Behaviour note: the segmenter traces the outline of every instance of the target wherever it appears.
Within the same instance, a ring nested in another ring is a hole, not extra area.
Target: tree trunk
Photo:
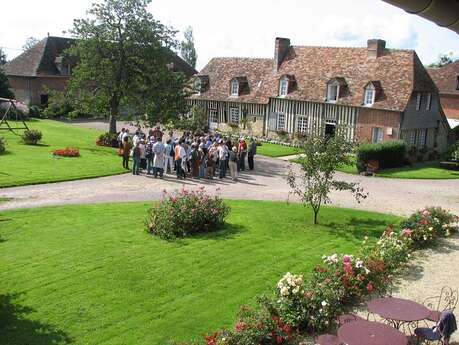
[[[318,224],[318,210],[316,211],[315,209],[314,212],[314,225],[317,225]]]
[[[109,126],[109,133],[114,134],[118,133],[117,132],[116,121],[119,114],[119,101],[118,97],[114,96],[113,96],[110,103],[110,107]]]

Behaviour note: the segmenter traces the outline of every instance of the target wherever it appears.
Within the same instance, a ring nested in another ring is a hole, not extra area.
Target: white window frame
[[[308,129],[308,117],[303,115],[299,115],[298,117],[297,115],[297,126],[296,131],[299,133],[306,133]]]
[[[285,78],[281,78],[279,82],[279,95],[280,97],[284,97],[288,94],[288,90],[289,82],[288,78],[284,77]]]
[[[426,133],[427,133],[426,129],[418,129],[416,135],[416,146],[418,147],[422,147],[426,145]]]
[[[209,122],[212,123],[218,123],[218,111],[214,109],[210,109],[209,112]],[[213,121],[214,120],[216,121]]]
[[[432,95],[433,94],[429,93],[427,95],[426,110],[429,111],[431,110]]]
[[[374,104],[375,100],[375,96],[376,92],[375,87],[371,84],[367,86],[364,91],[364,105],[367,106],[371,106]]]
[[[239,83],[237,79],[232,79],[230,83],[230,92],[231,96],[238,96],[239,94]]]
[[[379,143],[383,141],[384,137],[384,129],[381,127],[373,127],[372,130],[372,143]]]
[[[422,100],[422,93],[418,92],[417,94],[416,103],[416,109],[418,112],[421,108]]]
[[[338,101],[339,97],[339,95],[340,87],[338,82],[334,81],[327,84],[327,93],[326,100],[329,102],[334,103]],[[333,99],[329,96],[331,96],[331,90],[332,88],[336,88],[336,92],[335,99]]]
[[[411,147],[416,146],[416,132],[415,130],[411,130],[408,135],[408,143]]]
[[[239,124],[240,118],[240,113],[239,108],[233,107],[232,106],[229,110],[230,118],[229,117],[230,123],[234,123]]]
[[[286,128],[286,117],[285,113],[277,113],[276,130],[285,130]]]

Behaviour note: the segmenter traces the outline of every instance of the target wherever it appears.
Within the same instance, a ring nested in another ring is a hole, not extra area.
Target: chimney
[[[290,40],[286,38],[279,38],[279,37],[275,39],[275,43],[274,62],[274,71],[276,74],[281,64],[287,53],[290,46]]]
[[[370,39],[367,41],[368,59],[375,59],[381,56],[384,50],[386,45],[386,41],[379,39]]]

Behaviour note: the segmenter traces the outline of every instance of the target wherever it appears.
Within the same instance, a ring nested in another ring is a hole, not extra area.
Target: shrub
[[[53,155],[57,156],[68,157],[79,157],[80,155],[79,149],[78,148],[74,148],[66,147],[68,148],[60,149],[59,149],[52,151]]]
[[[96,142],[96,145],[100,146],[104,146],[117,148],[119,146],[118,141],[118,135],[114,133],[110,133],[106,132],[106,133],[100,135]]]
[[[169,195],[165,192],[163,199],[149,210],[146,223],[149,232],[162,238],[170,240],[179,237],[184,237],[195,233],[215,231],[222,227],[225,218],[229,212],[229,208],[220,197],[216,196],[212,197],[206,194],[203,187],[197,191],[190,191],[183,189],[179,192]]]
[[[23,132],[22,138],[23,142],[28,145],[35,145],[42,139],[42,135],[41,131],[37,130],[27,130]]]
[[[43,116],[43,111],[41,107],[36,105],[33,105],[29,107],[29,114],[28,112],[29,117],[34,118],[42,118]]]
[[[6,150],[6,140],[2,137],[0,137],[0,155],[4,153]]]
[[[447,157],[448,160],[456,162],[459,162],[459,140],[454,144],[448,148]]]
[[[379,162],[379,167],[381,169],[398,167],[404,165],[407,151],[407,146],[404,141],[398,140],[400,141],[390,141],[374,144],[364,144],[360,145],[357,151],[357,168],[360,169],[367,164],[367,162],[374,160]],[[359,170],[360,173],[363,170]]]

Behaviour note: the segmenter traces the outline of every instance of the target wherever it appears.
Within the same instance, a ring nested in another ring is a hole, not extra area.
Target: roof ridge
[[[325,48],[330,49],[328,48],[337,49],[349,49],[362,50],[366,50],[369,48],[365,47],[361,47],[341,46],[330,46],[310,45],[291,45],[291,47],[296,48]],[[415,51],[414,49],[410,49],[390,48],[385,48],[385,50],[392,51],[410,52]]]

